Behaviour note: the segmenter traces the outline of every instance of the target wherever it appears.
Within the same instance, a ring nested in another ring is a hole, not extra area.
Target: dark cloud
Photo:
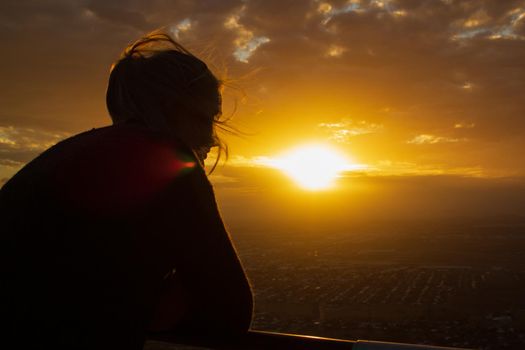
[[[102,19],[109,21],[113,23],[126,25],[143,31],[152,28],[143,14],[137,11],[130,10],[127,2],[117,1],[99,1],[93,0],[88,2],[84,15],[88,17],[91,16],[97,16]]]
[[[522,101],[525,88],[525,0],[482,0],[476,1],[442,0],[431,1],[399,0],[328,1],[256,0],[197,1],[183,0],[55,1],[51,2],[6,0],[0,3],[0,37],[3,43],[3,54],[0,58],[1,124],[24,128],[61,130],[72,133],[109,122],[104,105],[104,94],[108,68],[125,46],[145,32],[163,26],[171,26],[186,20],[192,24],[183,32],[179,32],[179,40],[219,68],[226,66],[230,76],[241,76],[258,68],[262,69],[255,82],[248,84],[249,98],[258,101],[258,106],[238,110],[236,117],[261,133],[259,150],[272,149],[277,141],[316,136],[319,123],[334,123],[345,119],[360,120],[383,126],[381,135],[372,134],[352,139],[352,146],[375,160],[402,154],[412,162],[430,161],[456,165],[476,161],[475,166],[525,173],[525,165],[515,161],[520,157],[518,149],[525,148],[525,105]],[[432,135],[443,140],[468,140],[468,142],[438,142],[422,147],[409,141],[418,135]],[[238,62],[233,54],[238,50],[245,54],[247,63]],[[472,123],[474,128],[453,128],[456,123]],[[18,154],[4,159],[23,160],[25,156]],[[512,156],[499,157],[502,152],[510,152]],[[6,148],[3,154],[15,151]]]

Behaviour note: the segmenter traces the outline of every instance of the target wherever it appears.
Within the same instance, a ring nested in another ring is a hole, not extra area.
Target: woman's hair
[[[207,65],[166,34],[157,32],[149,34],[126,48],[117,62],[112,65],[106,95],[106,106],[114,124],[130,121],[139,121],[149,128],[169,135],[176,138],[195,151],[203,148],[219,146],[219,153],[213,171],[222,153],[227,153],[227,149],[217,136],[217,128],[228,129],[221,118],[221,83],[208,68]]]

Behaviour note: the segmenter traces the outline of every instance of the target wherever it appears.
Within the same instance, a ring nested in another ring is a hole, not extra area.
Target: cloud
[[[253,31],[247,29],[244,25],[239,22],[243,14],[245,7],[242,7],[238,12],[229,16],[224,23],[225,28],[236,31],[237,35],[236,39],[234,40],[235,50],[233,54],[237,60],[247,64],[250,58],[261,45],[270,42],[269,38],[265,36],[255,36]]]
[[[239,179],[235,177],[231,176],[227,176],[220,174],[213,174],[209,176],[210,181],[215,185],[230,184],[234,184],[240,181],[239,180]]]
[[[489,171],[481,166],[453,166],[446,164],[424,164],[413,162],[386,160],[381,160],[368,164],[350,163],[343,165],[341,173],[341,177],[380,176],[433,176],[438,175],[492,178],[506,176],[509,174],[502,172]],[[253,157],[237,157],[228,161],[224,167],[219,168],[218,173],[212,176],[214,182],[218,184],[227,183],[239,183],[243,169],[255,169],[259,168],[270,169],[278,169],[283,167],[282,160],[271,156],[255,156]],[[222,172],[228,173],[228,176],[223,176]]]
[[[21,168],[43,151],[55,144],[59,141],[69,136],[69,134],[61,131],[53,131],[49,130],[24,127],[4,126],[0,126],[0,177],[4,183]]]
[[[337,45],[331,45],[328,49],[326,53],[326,56],[331,57],[340,57],[344,54],[343,53],[347,51],[347,49],[341,46]]]
[[[471,129],[475,127],[476,126],[475,123],[457,122],[459,123],[455,123],[454,126],[455,129]]]
[[[20,162],[16,161],[10,159],[0,158],[0,167],[15,168],[19,168],[25,164],[24,162]]]
[[[460,87],[463,89],[467,91],[471,91],[473,89],[474,85],[473,83],[466,81],[468,82],[466,82]]]
[[[18,127],[10,126],[0,126],[0,144],[15,149],[23,149],[40,150],[49,147],[54,144],[59,140],[68,136],[68,134],[63,132],[57,132]]]
[[[329,133],[331,139],[342,143],[346,142],[351,138],[357,136],[377,133],[383,131],[384,127],[382,124],[370,122],[363,120],[356,121],[348,119],[341,120],[343,121],[332,123],[319,123],[318,127],[325,131]]]
[[[505,39],[506,40],[525,40],[525,37],[521,31],[525,21],[525,3],[521,6],[509,9],[498,16],[490,16],[485,8],[479,8],[467,18],[455,22],[453,26],[457,27],[456,33],[452,35],[452,40],[469,40],[477,38],[495,40]]]
[[[321,15],[323,19],[322,18],[321,24],[324,26],[328,24],[334,17],[344,14],[352,12],[359,12],[365,10],[361,6],[360,1],[348,1],[347,3],[339,7],[332,6],[329,2],[320,2],[317,8],[317,12]]]
[[[382,160],[368,166],[366,170],[366,174],[378,176],[423,176],[446,175],[476,177],[487,177],[488,175],[485,169],[480,166],[462,167],[456,167],[445,164],[420,164],[412,162],[395,161],[387,160]]]
[[[1,165],[6,166],[16,167],[27,162],[33,158],[39,153],[55,144],[70,135],[63,132],[57,132],[10,126],[0,126],[0,161]]]
[[[241,156],[235,156],[229,159],[225,165],[228,168],[274,168],[278,169],[284,166],[287,160],[279,157],[267,155],[260,155],[258,156],[247,157]],[[369,167],[365,164],[359,164],[351,162],[344,160],[344,164],[341,166],[340,170],[349,171],[353,172],[366,170]],[[234,181],[228,180],[227,182],[232,182]]]
[[[450,143],[454,143],[467,141],[467,139],[463,138],[455,138],[442,136],[438,136],[430,134],[420,134],[407,141],[408,144],[415,144],[419,145],[423,144],[427,144]]]
[[[399,8],[396,1],[388,0],[374,0],[368,1],[354,0],[350,0],[339,6],[335,6],[327,2],[320,2],[317,7],[317,13],[322,16],[321,25],[324,26],[328,26],[332,20],[345,15],[354,13],[357,14],[361,14],[372,13],[375,17],[380,18],[384,17],[386,15],[395,19],[402,18],[410,14],[406,10]]]
[[[185,18],[177,23],[170,26],[169,30],[174,37],[178,40],[181,34],[186,32],[190,30],[194,24],[190,18]]]
[[[491,20],[491,17],[489,16],[484,8],[480,8],[475,12],[468,18],[463,21],[463,26],[467,28],[478,27],[485,24]]]

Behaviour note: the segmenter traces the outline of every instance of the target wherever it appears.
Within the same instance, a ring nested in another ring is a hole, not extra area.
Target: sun
[[[311,144],[297,147],[272,160],[272,165],[281,170],[290,177],[300,186],[308,190],[320,190],[332,187],[334,181],[340,172],[348,168],[348,160],[336,150],[325,145],[319,144]]]

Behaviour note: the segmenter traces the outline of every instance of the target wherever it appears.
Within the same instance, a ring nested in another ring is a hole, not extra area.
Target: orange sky
[[[47,5],[40,2],[8,0],[0,3],[0,36],[3,42],[0,69],[0,178],[3,182],[38,153],[59,140],[81,131],[110,124],[103,100],[109,67],[126,45],[148,31],[164,26],[182,43],[208,62],[218,75],[232,80],[225,92],[225,114],[237,106],[232,123],[248,134],[243,137],[226,137],[231,149],[231,160],[213,176],[220,197],[229,200],[224,209],[232,219],[239,217],[232,208],[247,199],[266,198],[293,205],[281,199],[306,196],[284,177],[254,162],[262,157],[273,157],[299,144],[314,141],[333,145],[367,170],[341,174],[336,194],[317,194],[328,207],[355,206],[355,216],[367,208],[368,212],[399,210],[407,217],[417,208],[421,214],[482,215],[489,213],[524,215],[525,130],[525,1],[456,1],[452,0],[420,1],[286,1],[128,1],[56,1]],[[393,205],[403,196],[402,205]]]

